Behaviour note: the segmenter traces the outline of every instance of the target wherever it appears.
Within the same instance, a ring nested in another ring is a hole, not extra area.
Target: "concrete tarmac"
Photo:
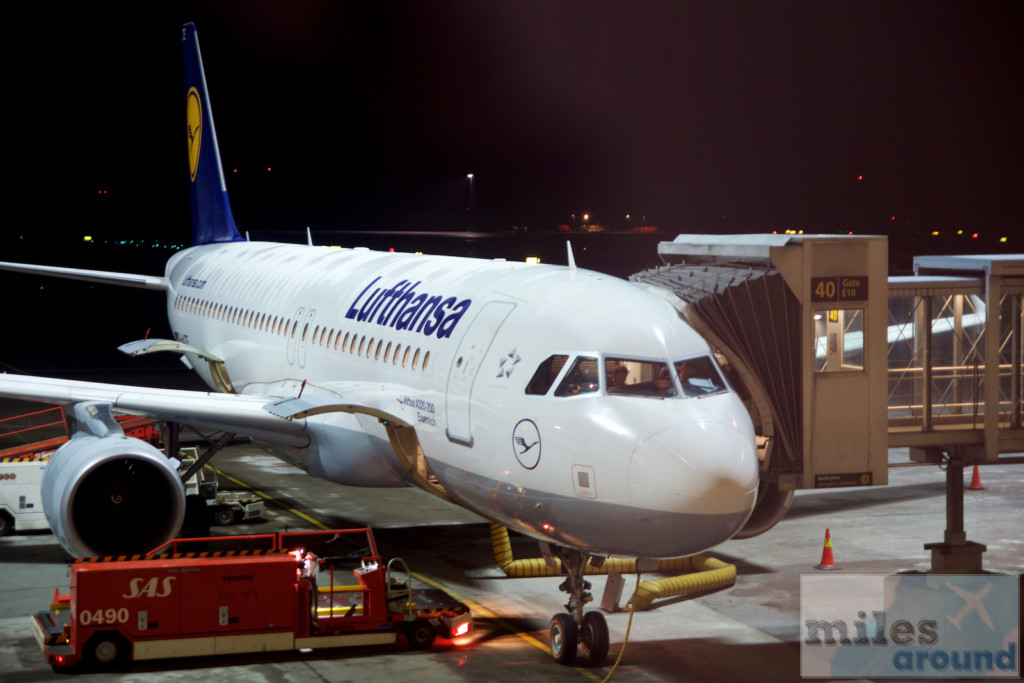
[[[821,557],[826,527],[830,529],[835,560],[843,573],[878,574],[929,568],[930,554],[922,544],[942,540],[945,523],[945,473],[935,466],[892,468],[888,487],[799,492],[785,520],[759,538],[724,543],[710,553],[737,566],[738,577],[734,588],[694,599],[666,602],[647,612],[607,614],[612,646],[607,666],[594,667],[582,656],[572,668],[556,664],[546,652],[548,621],[565,603],[558,578],[509,579],[496,567],[486,520],[416,489],[352,489],[317,480],[248,446],[232,446],[214,458],[224,488],[251,487],[270,498],[263,521],[214,529],[214,533],[252,533],[368,525],[374,528],[383,555],[403,557],[413,571],[444,586],[474,607],[475,630],[454,642],[439,639],[429,651],[411,651],[400,638],[397,646],[198,658],[136,663],[126,673],[81,674],[83,680],[166,681],[201,679],[224,681],[425,681],[444,680],[511,681],[544,679],[601,680],[608,675],[628,632],[628,642],[612,681],[799,681],[799,575],[812,574]],[[69,680],[48,668],[30,632],[29,615],[48,606],[55,587],[67,592],[69,576],[65,555],[50,533],[29,533],[0,538],[0,682]],[[968,539],[988,545],[984,558],[986,570],[1017,574],[1024,572],[1023,465],[994,465],[980,468],[985,490],[965,492],[965,523]],[[537,556],[537,543],[513,536],[515,557]],[[596,601],[600,601],[606,577],[591,577]],[[631,594],[636,578],[627,575],[624,596]],[[905,453],[892,451],[891,460],[905,460]]]

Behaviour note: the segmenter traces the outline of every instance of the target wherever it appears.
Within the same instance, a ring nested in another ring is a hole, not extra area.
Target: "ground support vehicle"
[[[70,594],[55,592],[53,605],[32,617],[33,632],[46,658],[56,671],[83,664],[122,666],[133,660],[176,658],[220,654],[295,650],[394,643],[401,632],[412,649],[429,648],[438,633],[449,638],[465,634],[473,627],[469,608],[443,591],[412,589],[410,572],[398,557],[385,564],[378,551],[370,528],[359,529],[175,540],[147,555],[79,560],[71,566]],[[205,552],[187,552],[198,543],[205,545]]]
[[[184,482],[187,497],[196,496],[204,501],[211,522],[221,526],[231,525],[236,523],[261,518],[265,510],[265,503],[259,496],[247,491],[225,491],[220,489],[216,472],[210,466],[203,466]],[[198,459],[198,449],[191,447],[180,449],[181,463],[179,470],[183,475]]]

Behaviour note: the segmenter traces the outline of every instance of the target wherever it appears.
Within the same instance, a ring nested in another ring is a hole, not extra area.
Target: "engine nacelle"
[[[44,511],[53,532],[69,555],[80,557],[144,553],[175,537],[182,524],[185,508],[185,492],[175,462],[146,442],[124,435],[109,413],[109,406],[104,404],[79,404],[74,408],[80,426],[85,416],[92,424],[80,430],[52,455],[43,479],[41,493]],[[88,410],[94,411],[92,415],[83,415]]]
[[[744,526],[733,538],[738,539],[750,538],[762,534],[776,525],[786,514],[792,502],[794,495],[794,491],[781,491],[776,484],[762,481],[759,487],[754,509],[750,517]]]

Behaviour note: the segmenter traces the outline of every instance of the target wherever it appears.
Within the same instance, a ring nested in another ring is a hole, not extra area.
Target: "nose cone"
[[[701,422],[673,426],[643,441],[634,451],[630,461],[628,490],[631,505],[640,515],[640,522],[671,515],[681,523],[685,517],[700,523],[701,548],[688,552],[695,552],[725,540],[741,528],[749,516],[756,498],[758,482],[758,465],[755,446],[752,436],[730,425],[712,422]],[[688,524],[688,529],[676,529],[675,533],[694,535],[694,524]]]

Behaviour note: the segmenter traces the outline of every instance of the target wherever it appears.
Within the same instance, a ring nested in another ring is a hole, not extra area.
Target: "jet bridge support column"
[[[946,471],[946,528],[943,542],[928,543],[923,546],[932,553],[932,567],[929,573],[938,574],[969,574],[982,573],[982,554],[988,549],[985,545],[967,540],[964,525],[964,459],[958,455],[953,455],[948,459]]]

